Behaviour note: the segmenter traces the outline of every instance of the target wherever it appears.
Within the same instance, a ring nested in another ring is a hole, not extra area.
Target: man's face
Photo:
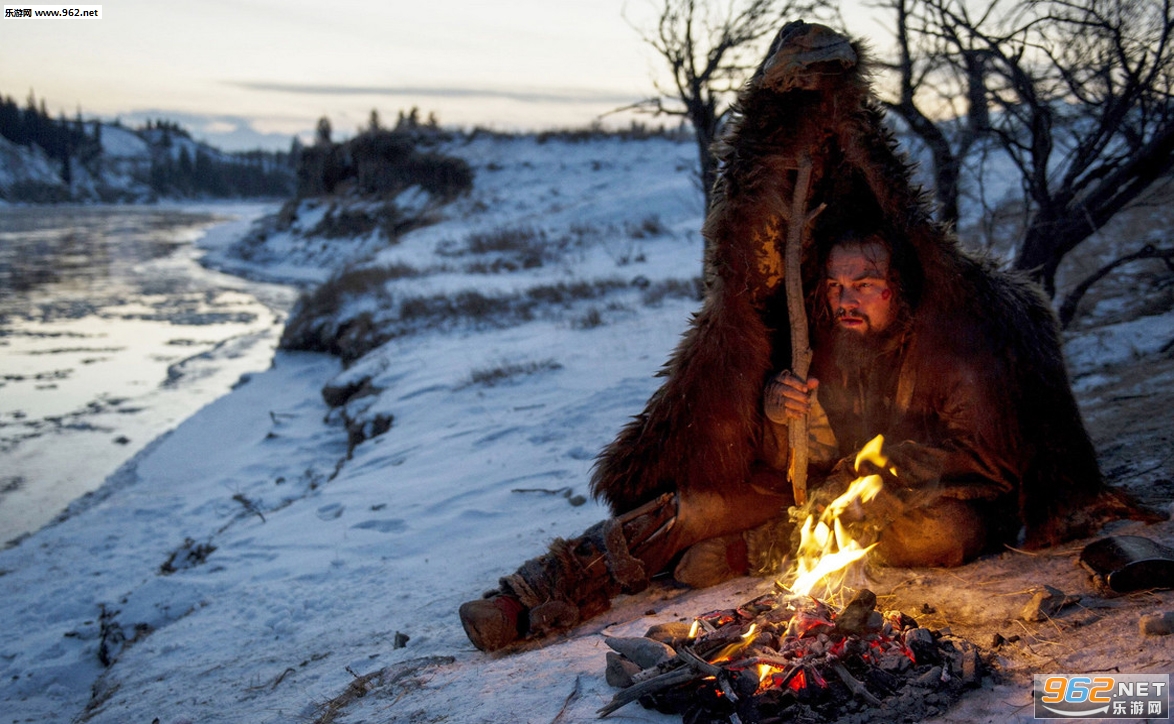
[[[872,242],[842,244],[833,247],[828,261],[825,285],[828,303],[838,329],[865,335],[883,331],[893,320],[895,313],[895,294],[888,281],[890,256],[883,244]]]

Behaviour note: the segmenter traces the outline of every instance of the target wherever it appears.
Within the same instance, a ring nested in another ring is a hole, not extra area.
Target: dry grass
[[[625,229],[628,235],[634,239],[642,239],[660,236],[665,234],[669,231],[657,214],[651,214],[643,219],[638,223],[629,222],[625,225]]]
[[[474,386],[491,387],[521,377],[537,374],[542,372],[558,370],[564,367],[558,362],[552,358],[539,361],[532,361],[524,363],[506,363],[496,366],[472,370],[468,384],[463,386]]]
[[[536,268],[561,258],[575,242],[573,234],[552,241],[544,230],[525,225],[500,228],[486,232],[472,233],[461,242],[450,240],[441,242],[436,250],[438,255],[448,257],[474,256],[479,258],[465,266],[464,272],[477,274],[504,273]]]
[[[304,297],[295,308],[280,342],[282,349],[321,351],[336,355],[348,364],[391,339],[426,331],[451,330],[467,324],[477,328],[500,328],[523,323],[543,316],[554,317],[581,301],[598,299],[631,286],[628,282],[614,279],[538,285],[514,294],[489,295],[475,290],[466,290],[453,294],[405,296],[395,305],[383,285],[397,275],[410,276],[419,272],[405,266],[357,270],[333,279]],[[377,313],[367,309],[346,318],[344,307],[349,301],[370,295],[383,296],[384,302]]]
[[[656,306],[662,303],[666,298],[681,298],[699,301],[703,299],[704,291],[704,284],[703,279],[699,276],[691,279],[668,279],[653,283],[649,283],[645,288],[643,294],[643,303],[648,306]]]

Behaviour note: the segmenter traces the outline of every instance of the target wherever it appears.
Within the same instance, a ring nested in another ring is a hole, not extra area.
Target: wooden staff
[[[802,254],[807,226],[823,209],[823,205],[809,214],[806,207],[812,172],[812,162],[809,155],[805,154],[799,159],[798,173],[792,199],[785,248],[785,285],[792,346],[792,373],[806,381],[812,357],[801,275]],[[789,473],[796,505],[803,505],[807,498],[808,442],[808,416],[789,421],[788,428],[790,455]]]

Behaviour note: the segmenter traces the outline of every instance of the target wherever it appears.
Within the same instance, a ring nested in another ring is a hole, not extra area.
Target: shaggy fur
[[[717,492],[746,485],[763,436],[762,389],[771,373],[790,367],[791,354],[783,280],[783,247],[799,156],[807,155],[813,163],[809,208],[827,204],[813,224],[804,253],[803,274],[813,328],[823,305],[814,298],[827,248],[847,228],[874,228],[893,243],[893,262],[902,273],[902,293],[914,307],[918,355],[965,354],[958,344],[976,345],[996,359],[1005,417],[996,428],[1015,441],[1018,511],[1030,545],[1044,545],[1086,532],[1096,517],[1074,513],[1105,494],[1096,459],[1069,386],[1052,309],[1033,286],[964,253],[948,230],[932,220],[926,195],[915,185],[871,93],[864,63],[819,62],[800,67],[786,61],[794,46],[827,37],[832,31],[799,22],[784,26],[761,68],[740,94],[736,115],[718,149],[721,173],[703,232],[708,242],[707,293],[703,304],[662,373],[666,379],[642,411],[599,456],[591,491],[621,514],[663,493],[684,490]]]

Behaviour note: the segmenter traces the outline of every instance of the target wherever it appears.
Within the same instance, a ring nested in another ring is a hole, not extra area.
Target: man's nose
[[[840,307],[848,309],[856,309],[859,305],[859,295],[854,290],[844,289],[840,295]]]

